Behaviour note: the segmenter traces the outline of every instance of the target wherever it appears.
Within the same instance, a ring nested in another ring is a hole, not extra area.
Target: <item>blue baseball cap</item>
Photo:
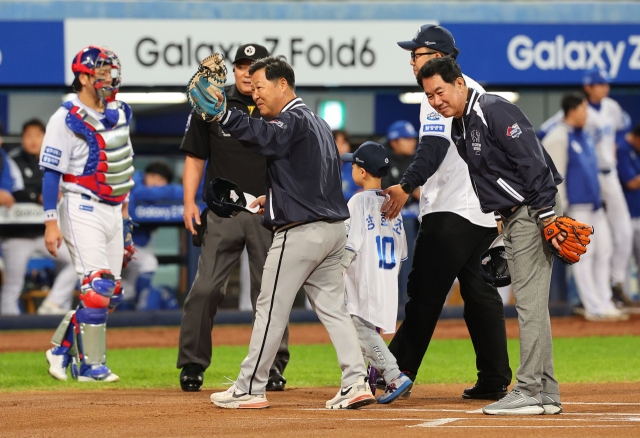
[[[399,120],[390,125],[387,131],[387,136],[388,140],[395,140],[401,138],[414,138],[419,137],[415,129],[411,123],[405,120]]]
[[[606,84],[610,84],[611,80],[608,74],[605,70],[594,69],[586,72],[583,77],[583,85]]]
[[[453,36],[450,31],[443,27],[438,25],[425,24],[419,28],[413,39],[409,41],[401,41],[396,43],[401,47],[406,50],[412,51],[418,48],[423,47],[436,50],[452,57],[455,59],[459,52],[455,45],[455,41]]]
[[[368,141],[359,146],[359,148],[353,153],[347,153],[341,155],[341,161],[354,163],[363,168],[368,172],[377,177],[383,177],[387,175],[389,164],[389,154],[385,147],[372,141]]]

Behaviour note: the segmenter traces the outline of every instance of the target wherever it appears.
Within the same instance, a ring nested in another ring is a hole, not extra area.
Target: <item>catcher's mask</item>
[[[260,208],[258,207],[251,209],[247,208],[256,198],[249,194],[244,193],[238,185],[226,179],[216,177],[212,179],[204,194],[204,200],[210,210],[218,216],[224,218],[231,218],[236,216],[239,212],[244,211],[254,213]]]
[[[487,250],[482,254],[480,264],[480,273],[485,282],[494,287],[503,287],[511,284],[511,278],[507,262],[507,258],[502,235],[499,235]]]

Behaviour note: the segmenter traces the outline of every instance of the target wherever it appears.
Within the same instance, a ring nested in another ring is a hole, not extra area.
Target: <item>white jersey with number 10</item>
[[[392,220],[387,220],[380,211],[385,199],[379,190],[367,190],[352,197],[348,203],[350,218],[345,221],[347,232],[346,250],[356,254],[345,274],[345,300],[347,309],[351,315],[356,315],[381,329],[382,333],[395,333],[398,304],[398,275],[401,262],[407,259],[407,245],[403,219],[401,215]]]

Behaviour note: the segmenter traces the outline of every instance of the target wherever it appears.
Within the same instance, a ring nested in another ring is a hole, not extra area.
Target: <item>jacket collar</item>
[[[302,100],[301,98],[297,97],[295,98],[285,105],[281,111],[281,113],[297,108],[301,106],[306,106]]]
[[[468,116],[478,99],[479,99],[480,95],[476,90],[470,87],[468,87],[468,93],[466,105],[463,114],[463,118]]]

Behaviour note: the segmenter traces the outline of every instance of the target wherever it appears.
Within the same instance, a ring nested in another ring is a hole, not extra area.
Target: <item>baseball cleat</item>
[[[340,388],[334,398],[326,402],[326,409],[356,409],[376,402],[376,398],[371,394],[367,378],[361,377],[353,384],[345,388]]]
[[[377,399],[378,404],[386,404],[391,403],[400,397],[408,391],[410,391],[414,383],[402,372],[399,376],[394,379],[386,386],[385,393]]]
[[[46,351],[45,355],[49,366],[48,373],[54,378],[61,381],[65,381],[68,379],[67,372],[66,373],[69,362],[69,359],[67,355],[62,355],[54,354],[53,350],[57,347],[54,347]]]
[[[496,402],[486,406],[482,409],[484,414],[491,415],[539,415],[544,413],[545,411],[541,401],[537,398],[531,397],[518,390],[514,389],[503,398]]]
[[[252,409],[269,408],[269,403],[264,394],[254,395],[248,394],[238,390],[234,384],[226,391],[211,394],[210,399],[215,405],[222,408],[239,409]]]
[[[552,394],[541,392],[541,397],[544,410],[544,414],[549,415],[554,415],[562,413],[563,409],[560,400],[559,394]]]
[[[462,398],[465,399],[475,399],[496,400],[500,400],[508,394],[508,390],[507,386],[500,386],[491,388],[480,384],[476,383],[473,387],[467,388],[463,391]]]
[[[119,377],[114,373],[105,365],[92,365],[90,366],[82,365],[80,369],[79,375],[77,377],[78,382],[107,382],[107,383],[119,381]]]

